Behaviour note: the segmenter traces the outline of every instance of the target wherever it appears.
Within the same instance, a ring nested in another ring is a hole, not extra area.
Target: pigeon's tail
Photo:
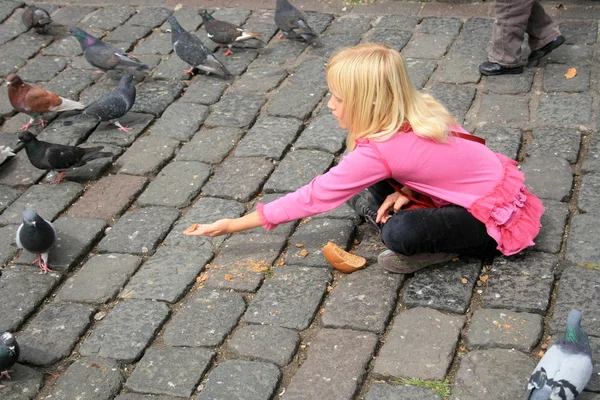
[[[61,97],[60,96],[61,102],[61,104],[55,107],[51,107],[49,111],[57,112],[75,110],[81,110],[87,107],[83,104],[79,102]]]
[[[248,48],[257,49],[262,48],[266,45],[265,44],[262,40],[255,38],[250,38],[245,40],[236,42],[233,43],[232,46],[238,48]]]
[[[232,75],[225,66],[216,60],[208,60],[204,63],[195,67],[206,72],[210,74],[211,73],[224,77],[228,77]]]
[[[89,161],[100,158],[108,157],[112,157],[115,155],[111,152],[102,152],[103,147],[94,147],[92,148],[86,148],[85,150],[85,154],[77,165],[78,166],[82,165]]]
[[[0,145],[0,164],[10,157],[14,156],[15,154],[11,148],[7,146],[4,146]]]
[[[64,113],[61,115],[61,119],[70,118],[67,120],[63,121],[63,126],[71,126],[80,122],[87,117],[89,116],[82,112],[85,110],[71,110],[73,111],[68,111]]]

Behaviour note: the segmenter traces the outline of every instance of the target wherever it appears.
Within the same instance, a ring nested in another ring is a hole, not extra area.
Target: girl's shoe
[[[362,191],[347,201],[348,205],[355,210],[358,214],[364,218],[366,222],[376,230],[378,234],[381,234],[382,224],[376,223],[377,213],[377,208],[374,204],[374,200],[368,191]]]
[[[431,265],[448,262],[459,256],[455,253],[424,253],[411,256],[406,256],[399,253],[396,253],[391,250],[386,250],[378,255],[378,262],[385,270],[394,273],[410,274]]]

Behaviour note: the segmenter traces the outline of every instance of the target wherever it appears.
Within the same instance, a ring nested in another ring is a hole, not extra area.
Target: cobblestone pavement
[[[178,9],[169,1],[150,7],[98,6],[79,1],[72,5],[45,4],[57,23],[80,27],[128,51],[153,67],[137,86],[138,96],[133,110],[120,122],[135,128],[126,134],[108,126],[85,123],[66,126],[56,119],[38,134],[47,141],[83,146],[100,144],[117,154],[113,163],[103,158],[67,175],[69,182],[50,186],[46,172],[32,168],[23,151],[0,167],[0,299],[0,331],[15,331],[22,351],[12,379],[0,393],[3,399],[264,399],[519,399],[542,350],[563,330],[569,309],[580,307],[596,360],[593,377],[581,399],[600,399],[600,213],[600,138],[598,131],[600,55],[598,40],[599,5],[546,4],[559,22],[568,42],[520,76],[481,77],[476,68],[485,58],[493,23],[490,4],[390,3],[366,7],[311,3],[308,21],[322,35],[323,49],[275,38],[272,1],[240,5],[230,0],[214,16],[261,31],[269,46],[259,51],[239,50],[227,58],[217,55],[235,75],[230,81],[200,74],[190,79],[182,73],[186,65],[172,54],[166,18],[171,13],[210,44],[195,8],[216,2],[188,2]],[[547,208],[537,246],[521,255],[483,263],[461,258],[442,268],[430,268],[409,276],[386,274],[374,261],[382,246],[348,206],[267,232],[260,229],[212,240],[185,237],[180,233],[192,223],[239,216],[251,210],[259,197],[267,201],[297,188],[335,163],[343,150],[344,135],[326,108],[325,64],[332,51],[364,41],[379,41],[403,51],[414,84],[439,98],[470,131],[487,139],[489,147],[520,161],[530,188],[542,198]],[[24,2],[0,1],[0,76],[17,71],[23,79],[88,104],[116,86],[115,75],[96,74],[83,59],[76,39],[47,37],[25,32],[20,20]],[[31,255],[19,253],[13,239],[24,207],[30,207],[55,223],[60,241],[49,257],[53,273],[39,276]],[[345,276],[329,268],[319,249],[330,240],[369,259],[369,268]],[[0,144],[16,145],[15,132],[28,118],[12,111],[5,86],[0,89]],[[573,66],[578,76],[568,80],[563,76]]]

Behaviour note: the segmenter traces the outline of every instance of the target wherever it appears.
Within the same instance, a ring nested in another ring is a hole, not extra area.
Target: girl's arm
[[[222,219],[210,224],[194,224],[184,231],[183,234],[189,236],[207,236],[214,237],[246,230],[261,226],[258,213],[255,211],[253,212],[238,218],[232,219]]]

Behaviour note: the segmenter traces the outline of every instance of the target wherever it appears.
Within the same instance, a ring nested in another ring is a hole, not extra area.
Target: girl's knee
[[[402,213],[395,216],[383,226],[382,233],[382,238],[385,245],[390,249],[396,252],[409,256],[421,253],[426,240],[426,232],[423,231],[423,227],[415,221],[410,222],[411,218],[406,218]]]

